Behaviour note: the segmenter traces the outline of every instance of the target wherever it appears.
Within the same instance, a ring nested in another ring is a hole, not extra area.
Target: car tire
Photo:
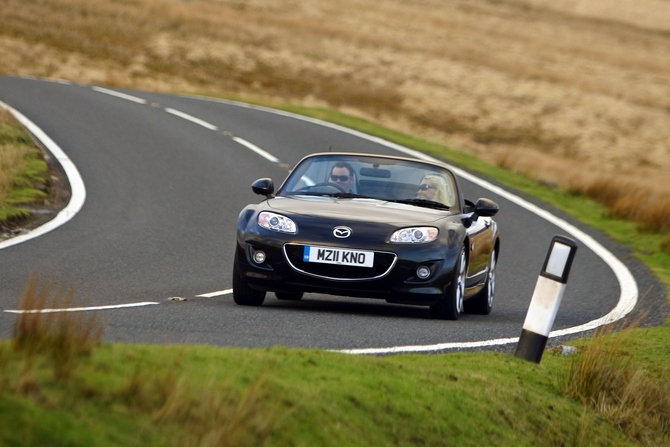
[[[276,291],[275,294],[276,298],[280,300],[298,301],[302,299],[304,293],[300,292],[284,292]]]
[[[430,306],[430,312],[432,317],[436,319],[457,320],[462,312],[464,299],[466,272],[467,274],[467,257],[465,247],[462,246],[457,261],[454,267],[453,277],[451,283],[448,287],[445,295],[441,300]]]
[[[243,278],[239,270],[237,254],[234,261],[233,274],[233,296],[235,303],[239,305],[256,306],[260,306],[264,301],[266,293],[265,291],[259,291],[251,288]]]
[[[497,254],[495,250],[491,253],[491,260],[484,288],[473,297],[464,303],[464,308],[465,312],[472,314],[489,315],[492,309],[494,298],[496,282],[496,276]]]

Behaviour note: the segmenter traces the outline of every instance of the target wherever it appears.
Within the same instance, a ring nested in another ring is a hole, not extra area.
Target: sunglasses
[[[431,185],[427,184],[420,184],[418,188],[421,191],[425,191],[429,189],[436,189],[436,186]]]
[[[331,181],[335,182],[339,181],[341,182],[345,182],[349,180],[350,176],[346,175],[330,175]]]

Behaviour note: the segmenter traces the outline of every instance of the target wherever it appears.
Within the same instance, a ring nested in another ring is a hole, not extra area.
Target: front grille
[[[386,252],[375,252],[373,267],[359,267],[353,266],[304,262],[303,257],[304,249],[305,245],[295,244],[286,244],[284,247],[284,254],[290,266],[296,271],[321,278],[337,280],[360,280],[380,278],[388,274],[395,263],[397,258],[395,254]]]

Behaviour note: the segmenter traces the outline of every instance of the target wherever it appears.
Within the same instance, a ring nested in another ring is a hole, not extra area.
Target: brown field
[[[616,213],[655,230],[670,230],[670,39],[670,0],[385,0],[374,2],[355,0],[105,0],[0,0],[0,69],[2,73],[60,78],[80,82],[165,91],[229,94],[285,100],[308,105],[324,105],[476,154],[484,159],[603,201]]]

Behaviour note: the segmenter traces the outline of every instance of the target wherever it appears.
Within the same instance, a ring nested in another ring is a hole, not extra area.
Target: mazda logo
[[[338,226],[333,229],[333,235],[338,238],[345,238],[349,237],[352,233],[352,229],[348,227],[342,226]]]

